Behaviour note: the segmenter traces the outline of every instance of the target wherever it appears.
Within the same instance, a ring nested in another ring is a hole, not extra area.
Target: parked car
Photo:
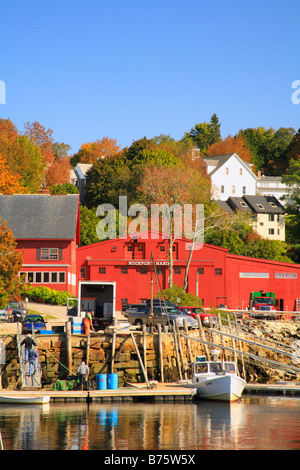
[[[210,319],[214,324],[217,320],[217,316],[213,314],[210,314],[206,312],[201,307],[181,306],[177,308],[179,309],[178,310],[191,316],[195,319],[198,314],[200,317],[201,321],[203,325],[208,326],[210,323]]]
[[[13,321],[12,313],[12,309],[8,307],[7,307],[0,309],[0,321],[11,322]]]
[[[25,317],[28,313],[27,309],[25,309],[22,303],[23,302],[16,301],[12,301],[6,306],[11,309],[12,309],[12,314],[14,323],[15,322],[19,322],[17,321],[23,322],[23,321]]]
[[[184,325],[183,320],[185,319],[187,323],[187,328],[198,328],[198,322],[190,316],[184,313],[180,312],[177,308],[167,307],[168,308],[155,306],[153,308],[153,318],[151,318],[150,313],[150,308],[145,307],[144,310],[129,309],[125,312],[125,316],[127,317],[130,324],[143,326],[141,325],[145,324],[147,326],[155,326],[159,324],[165,327],[172,325],[173,320],[178,320],[178,326],[183,327]]]
[[[27,334],[32,332],[33,330],[38,333],[41,330],[45,330],[46,328],[46,323],[41,315],[37,314],[30,314],[25,317],[22,328],[22,334]]]

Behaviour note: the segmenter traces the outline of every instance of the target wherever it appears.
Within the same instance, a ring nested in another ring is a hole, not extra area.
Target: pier
[[[17,397],[22,396],[30,397],[37,396],[50,396],[50,403],[54,403],[63,402],[67,403],[86,402],[91,403],[95,402],[102,403],[132,403],[136,402],[163,403],[191,402],[197,390],[179,386],[177,383],[167,383],[163,384],[159,383],[156,388],[149,388],[144,384],[139,384],[139,387],[127,387],[115,389],[99,390],[85,390],[81,391],[75,390],[66,391],[42,390],[23,390],[19,391],[1,390],[1,396]]]
[[[149,389],[146,384],[141,384],[137,387],[127,387],[115,389],[99,390],[85,390],[81,391],[75,390],[66,391],[42,390],[21,390],[17,391],[7,390],[1,390],[1,396],[17,397],[22,396],[30,397],[43,396],[50,396],[50,403],[78,403],[82,402],[91,403],[137,403],[141,402],[150,403],[191,403],[195,401],[196,390],[182,387],[176,383],[158,383],[157,387]],[[272,397],[277,396],[300,396],[300,383],[286,382],[273,384],[247,384],[244,390],[242,397],[261,395]]]

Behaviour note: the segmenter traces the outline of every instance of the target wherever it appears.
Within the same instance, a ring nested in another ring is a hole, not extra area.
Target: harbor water
[[[103,450],[108,451],[163,450],[193,451],[202,450],[300,450],[300,397],[268,397],[246,396],[236,403],[230,404],[207,402],[203,401],[179,404],[150,404],[142,403],[134,404],[64,403],[57,403],[44,406],[0,405],[0,427],[4,450]]]

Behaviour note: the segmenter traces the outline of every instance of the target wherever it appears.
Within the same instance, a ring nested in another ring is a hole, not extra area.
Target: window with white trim
[[[41,248],[40,253],[40,259],[43,260],[58,260],[59,258],[59,249],[57,248]]]

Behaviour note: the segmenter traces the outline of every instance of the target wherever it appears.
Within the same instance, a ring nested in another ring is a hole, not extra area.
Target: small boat
[[[210,361],[206,360],[205,356],[196,357],[197,360],[191,364],[192,368],[192,381],[180,381],[179,384],[186,386],[191,387],[196,389],[196,397],[203,399],[230,402],[235,402],[240,398],[246,385],[246,381],[241,378],[238,374],[237,367],[235,362],[214,360]]]
[[[0,395],[0,404],[30,404],[28,405],[36,404],[41,405],[48,404],[50,401],[50,396],[40,396],[10,395]]]

